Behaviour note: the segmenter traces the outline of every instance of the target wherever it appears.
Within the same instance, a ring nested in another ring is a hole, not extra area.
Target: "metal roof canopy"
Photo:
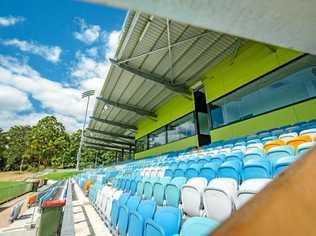
[[[315,31],[316,21],[316,13],[315,15],[316,3],[314,0],[286,0],[241,0],[237,1],[231,0],[212,1],[180,0],[148,0],[144,1],[134,0],[89,0],[92,2],[102,3],[124,8],[134,9],[162,17],[168,17],[180,22],[188,23],[196,26],[245,38],[270,44],[298,50],[304,52],[316,55]]]
[[[178,93],[186,98],[192,99],[191,87],[199,81],[202,73],[207,69],[215,65],[227,56],[235,53],[245,40],[236,37],[173,21],[168,19],[137,12],[130,11],[126,17],[119,44],[115,56],[112,60],[112,64],[105,80],[101,93],[97,100],[88,130],[92,133],[123,139],[133,139],[134,129],[129,129],[136,126],[139,119],[145,116],[155,120],[156,116],[155,111],[165,102]]]

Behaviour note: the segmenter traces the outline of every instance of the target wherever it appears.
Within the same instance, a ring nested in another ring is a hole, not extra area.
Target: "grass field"
[[[66,179],[80,173],[80,171],[69,171],[67,172],[52,172],[42,176],[40,178],[44,179],[45,178],[51,180],[57,180]]]
[[[25,182],[21,181],[0,181],[0,204],[8,200],[12,199],[25,193],[31,191],[32,187],[32,183]]]

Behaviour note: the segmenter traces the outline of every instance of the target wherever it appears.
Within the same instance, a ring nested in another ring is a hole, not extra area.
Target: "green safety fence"
[[[28,192],[32,191],[33,183],[29,182],[0,182],[0,204],[1,204],[7,201],[15,198]]]

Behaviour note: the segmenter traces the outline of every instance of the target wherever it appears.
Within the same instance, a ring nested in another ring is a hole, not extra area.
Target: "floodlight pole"
[[[90,96],[94,95],[94,90],[89,90],[91,91],[87,91],[82,94],[82,98],[88,97],[87,103],[86,105],[85,116],[83,126],[81,133],[80,143],[79,148],[77,155],[77,160],[76,169],[79,170],[80,166],[81,150],[82,150],[83,140],[83,136],[86,123],[87,116],[90,99]]]

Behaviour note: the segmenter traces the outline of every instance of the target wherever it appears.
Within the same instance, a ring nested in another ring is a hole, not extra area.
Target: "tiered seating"
[[[92,180],[94,183],[90,189],[89,194],[90,199],[108,227],[116,234],[133,236],[154,235],[173,235],[181,232],[181,235],[203,235],[212,230],[270,182],[276,176],[299,158],[315,144],[316,132],[316,121],[274,129],[237,139],[213,143],[200,149],[175,152],[110,168],[82,174],[76,177],[77,183],[82,187],[85,181]]]

